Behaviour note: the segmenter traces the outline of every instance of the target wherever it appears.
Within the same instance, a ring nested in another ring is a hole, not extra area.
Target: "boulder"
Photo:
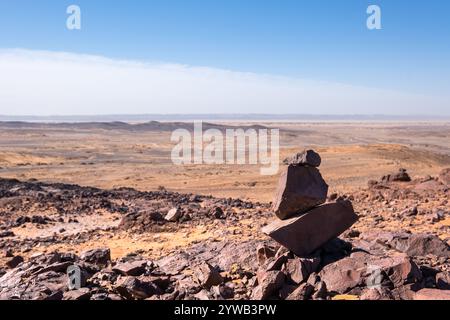
[[[379,256],[357,251],[353,253],[348,257],[325,266],[319,274],[321,280],[325,282],[329,290],[336,293],[343,294],[348,292],[355,287],[366,287],[370,289],[381,289],[385,287],[403,288],[407,285],[419,283],[422,279],[422,275],[416,264],[406,255],[393,252],[389,255]]]
[[[331,203],[320,206],[303,215],[300,215],[284,221],[277,221],[263,228],[263,232],[268,235],[276,241],[290,250],[300,257],[306,257],[326,243],[341,234],[353,225],[358,219],[353,209],[352,205],[348,200],[336,203]]]
[[[319,274],[320,278],[326,285],[328,291],[343,294],[360,285],[364,284],[364,275],[366,271],[366,264],[362,261],[349,257],[348,257],[326,266],[323,269]]]
[[[390,246],[399,251],[406,253],[408,256],[415,257],[431,255],[450,258],[450,253],[449,246],[436,235],[428,234],[398,234],[393,237],[392,241],[388,242]]]
[[[426,289],[422,289],[415,293],[414,298],[414,300],[450,300],[450,290],[427,289]]]
[[[104,248],[102,249],[97,249],[89,250],[84,252],[80,255],[80,259],[88,263],[101,266],[106,266],[110,263],[111,259],[111,253],[109,248]]]
[[[285,159],[283,162],[284,164],[298,166],[304,166],[319,167],[321,163],[321,159],[320,155],[313,150],[305,150]]]
[[[322,177],[318,169],[311,167],[294,166],[290,165],[283,171],[279,180],[278,187],[272,208],[276,215],[282,220],[287,219],[297,214],[303,213],[314,207],[324,203],[327,200],[328,186]]]

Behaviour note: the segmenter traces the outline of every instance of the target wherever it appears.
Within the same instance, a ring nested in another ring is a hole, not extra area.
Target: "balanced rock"
[[[282,173],[280,178],[278,187],[272,209],[279,218],[283,220],[291,217],[297,214],[303,213],[314,207],[324,203],[327,199],[328,187],[317,168],[311,167],[289,165]]]
[[[354,224],[358,219],[353,209],[352,203],[347,201],[326,204],[313,209],[304,215],[299,215],[287,220],[281,221],[277,221],[263,228],[263,232],[293,252],[298,256],[302,257],[307,256],[334,238],[340,235]]]
[[[287,158],[283,161],[284,164],[296,166],[306,166],[319,167],[321,163],[321,158],[319,154],[312,150],[304,150],[304,151]]]

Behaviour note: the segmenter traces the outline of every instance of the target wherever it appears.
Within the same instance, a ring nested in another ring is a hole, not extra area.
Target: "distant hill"
[[[81,130],[116,130],[141,132],[146,131],[168,131],[170,132],[179,129],[193,130],[193,123],[181,122],[161,122],[153,121],[149,122],[132,124],[133,123],[119,122],[74,122],[70,123],[62,122],[52,122],[54,123],[38,122],[12,121],[4,121],[0,123],[0,129],[42,129]],[[214,129],[212,128],[221,130],[237,128],[248,129],[267,129],[267,127],[259,125],[243,126],[235,127],[235,126],[216,124],[206,122],[202,122],[202,130]]]

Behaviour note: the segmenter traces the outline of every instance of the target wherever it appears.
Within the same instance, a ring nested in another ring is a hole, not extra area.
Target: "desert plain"
[[[170,139],[173,130],[190,124],[163,122],[135,123],[44,123],[4,122],[0,125],[0,176],[2,183],[0,202],[0,221],[4,235],[1,240],[5,254],[0,255],[0,277],[25,262],[58,252],[67,252],[78,255],[100,248],[109,248],[111,260],[126,264],[128,257],[157,261],[166,276],[187,277],[197,272],[186,257],[180,259],[180,254],[192,251],[195,256],[220,266],[221,276],[230,280],[234,294],[228,286],[220,284],[217,291],[201,289],[182,295],[202,299],[216,297],[241,299],[250,298],[266,298],[275,294],[255,295],[251,289],[259,284],[249,274],[251,267],[216,260],[224,249],[231,256],[241,249],[255,255],[259,245],[274,246],[260,229],[274,220],[270,206],[280,175],[264,176],[260,174],[260,165],[174,165],[171,160],[171,151],[175,144]],[[222,128],[230,127],[249,128],[254,126],[280,129],[280,172],[285,158],[304,149],[314,149],[322,158],[320,172],[329,186],[329,197],[351,199],[359,219],[347,237],[356,241],[373,241],[373,232],[383,233],[432,234],[448,245],[450,238],[449,190],[444,186],[434,187],[442,171],[450,166],[450,121],[350,121],[266,122],[226,121],[207,126]],[[179,287],[158,293],[141,295],[125,290],[131,284],[121,284],[120,289],[103,292],[92,291],[84,296],[99,298],[102,294],[117,298],[164,297],[182,291]],[[406,169],[412,181],[374,190],[368,181],[380,181],[383,176],[397,172],[401,168]],[[162,218],[177,204],[183,205],[183,219],[171,222],[159,221],[153,225],[143,214],[158,211]],[[322,298],[373,297],[361,285],[350,288],[336,288]],[[436,272],[447,277],[450,270],[448,260],[439,259],[430,263],[440,267]],[[291,282],[291,292],[285,287],[274,295],[288,297],[297,287]],[[396,298],[410,297],[401,293],[395,283]],[[15,298],[36,298],[26,295],[25,290]],[[437,288],[435,284],[423,284],[422,288]],[[13,257],[20,257],[19,264],[10,263]],[[15,297],[5,288],[6,298]],[[61,297],[72,296],[62,289]],[[388,189],[394,193],[387,196],[382,193]],[[400,196],[401,190],[412,192]],[[126,217],[134,214],[131,223]],[[422,273],[420,281],[428,277]],[[273,258],[269,255],[259,261]]]

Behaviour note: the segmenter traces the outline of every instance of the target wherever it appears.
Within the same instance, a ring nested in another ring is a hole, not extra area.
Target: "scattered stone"
[[[394,174],[390,174],[386,176],[385,176],[380,180],[384,183],[395,182],[409,182],[412,180],[411,179],[406,169],[399,169],[399,171],[398,172]]]
[[[6,258],[10,258],[14,257],[13,250],[9,248],[5,250],[4,251],[4,257]]]
[[[11,269],[13,269],[15,268],[24,261],[23,257],[19,256],[16,256],[6,262],[6,266]]]
[[[111,253],[109,248],[105,248],[101,249],[95,249],[86,251],[81,254],[80,259],[88,263],[89,263],[102,266],[107,266],[111,261]]]
[[[253,290],[252,295],[252,300],[266,300],[271,297],[277,295],[279,290],[282,288],[285,282],[285,275],[280,271],[269,271],[267,272],[263,272],[258,275],[258,286]]]
[[[315,285],[313,297],[314,300],[326,299],[328,295],[328,290],[325,282],[321,281]]]
[[[318,169],[311,167],[298,167],[290,165],[282,173],[278,185],[278,187],[272,209],[278,217],[283,220],[287,219],[297,214],[303,213],[314,207],[324,203],[327,198],[328,186],[323,179]]]
[[[16,235],[11,231],[4,231],[0,232],[0,238],[14,237]]]
[[[447,271],[443,272],[437,273],[435,279],[437,288],[443,290],[450,290],[450,271]]]
[[[259,265],[263,265],[268,259],[275,257],[275,256],[276,253],[274,249],[266,245],[263,245],[257,248],[257,256]]]
[[[321,163],[321,159],[320,155],[313,150],[304,150],[304,151],[285,159],[283,162],[284,164],[289,165],[300,166],[304,166],[319,167]]]
[[[318,274],[324,283],[325,282],[326,286],[329,291],[341,294],[347,293],[351,289],[364,283],[363,276],[365,271],[366,265],[362,262],[349,257],[323,267],[323,270]]]
[[[226,214],[225,216],[223,209],[219,207],[216,207],[211,210],[211,215],[216,219],[224,219],[226,218]]]
[[[137,260],[139,261],[126,262],[115,265],[112,269],[115,272],[125,276],[139,276],[145,273],[145,266],[147,265],[147,261]]]
[[[65,292],[64,292],[62,300],[88,300],[91,298],[92,294],[90,289],[88,288],[80,288],[82,289],[73,290]]]
[[[345,201],[343,202],[325,204],[310,211],[306,214],[282,221],[277,221],[263,228],[263,232],[293,252],[300,257],[308,256],[313,252],[332,239],[338,236],[353,225],[358,219],[350,202]]]
[[[196,269],[194,273],[195,276],[200,285],[208,289],[212,287],[212,286],[216,286],[222,284],[223,280],[222,276],[221,276],[219,271],[208,263],[206,262],[202,262]]]
[[[450,290],[427,289],[426,289],[423,289],[419,291],[414,295],[414,300],[450,300]]]
[[[288,296],[286,300],[306,300],[310,299],[310,298],[314,292],[314,286],[313,286],[308,283],[305,283],[301,285],[294,291]]]
[[[425,256],[431,254],[440,257],[450,257],[450,250],[448,245],[438,237],[434,235],[426,234],[413,234],[411,235],[407,234],[403,235],[395,235],[392,240],[389,244],[397,250],[405,253],[409,256],[414,257],[421,256]]]
[[[165,217],[165,220],[171,222],[176,222],[181,218],[182,214],[181,210],[178,208],[174,208],[170,210]]]
[[[435,210],[431,217],[432,224],[433,223],[437,223],[445,219],[445,211],[443,210]]]
[[[289,260],[287,262],[285,265],[285,272],[290,280],[296,284],[300,284],[308,279],[310,275],[314,272],[316,272],[319,266],[320,262],[320,258],[315,257],[313,258],[297,258]]]
[[[143,280],[133,277],[127,277],[119,279],[116,286],[116,290],[119,294],[128,299],[146,299],[154,295],[162,293],[160,289],[151,281],[147,281]]]

